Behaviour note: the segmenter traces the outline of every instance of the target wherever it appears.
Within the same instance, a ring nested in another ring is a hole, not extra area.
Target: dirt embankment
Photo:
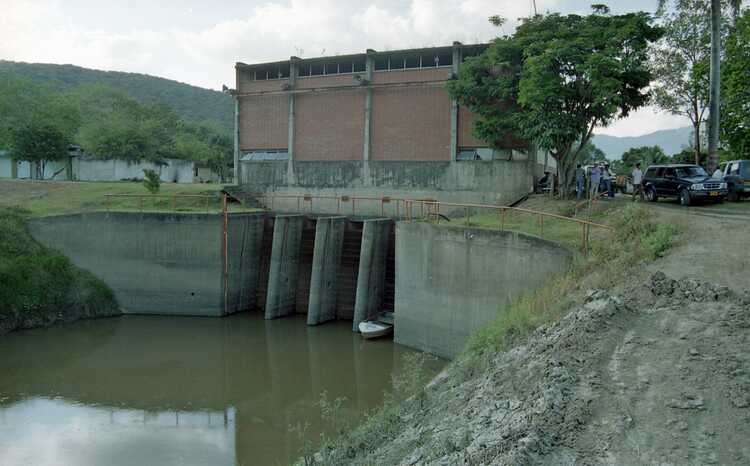
[[[661,219],[683,225],[679,243],[667,256],[646,267],[636,267],[630,276],[610,289],[583,291],[565,318],[536,330],[524,343],[508,351],[457,362],[427,387],[424,400],[399,415],[400,430],[363,459],[352,453],[350,464],[427,465],[658,465],[750,464],[750,298],[750,277],[740,274],[750,255],[737,247],[736,235],[749,232],[747,223],[711,218],[685,218],[678,215]]]

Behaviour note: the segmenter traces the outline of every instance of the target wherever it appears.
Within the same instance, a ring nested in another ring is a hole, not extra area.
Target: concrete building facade
[[[495,148],[474,136],[473,125],[478,117],[451,99],[445,84],[456,77],[463,61],[482,52],[487,46],[454,44],[446,47],[380,52],[369,50],[363,54],[306,59],[292,57],[287,61],[259,64],[236,63],[237,134],[240,183],[257,192],[291,194],[391,196],[432,198],[445,201],[502,203],[516,200],[530,190],[539,156],[532,144],[516,139],[501,141]]]

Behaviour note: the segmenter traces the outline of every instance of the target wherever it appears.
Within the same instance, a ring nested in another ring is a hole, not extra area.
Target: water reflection
[[[256,314],[243,314],[224,319],[198,318],[127,317],[84,322],[68,326],[19,332],[0,338],[0,444],[0,465],[48,464],[287,464],[299,455],[299,438],[288,430],[290,425],[309,420],[313,437],[323,429],[315,403],[325,390],[331,398],[346,397],[345,414],[353,419],[379,403],[393,371],[398,371],[404,348],[387,341],[364,341],[350,332],[350,323],[342,322],[309,328],[302,317],[265,322]]]

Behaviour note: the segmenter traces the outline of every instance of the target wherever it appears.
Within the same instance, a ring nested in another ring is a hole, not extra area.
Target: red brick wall
[[[415,87],[388,89],[377,89],[373,91],[371,142],[371,160],[399,160],[404,161],[423,160],[450,161],[450,100],[446,91],[441,85],[421,88]]]
[[[288,95],[284,94],[277,95],[243,97],[240,100],[240,146],[241,150],[264,149],[283,149],[288,147]]]
[[[458,147],[486,147],[490,146],[486,142],[481,140],[474,136],[473,129],[474,122],[479,119],[479,116],[475,114],[465,107],[459,107],[458,132]]]
[[[375,71],[373,74],[373,83],[377,84],[386,83],[409,82],[417,82],[441,80],[447,80],[451,78],[451,67],[442,67],[440,68],[414,69],[405,70],[383,71]]]
[[[294,159],[299,160],[361,160],[363,156],[364,112],[365,90],[354,90],[352,91],[331,91],[318,94],[297,94],[295,102],[295,142]]]

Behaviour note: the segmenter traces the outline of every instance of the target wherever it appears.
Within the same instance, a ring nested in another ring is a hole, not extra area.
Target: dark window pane
[[[356,72],[364,72],[366,69],[366,60],[363,56],[362,58],[357,58],[354,60],[353,67],[354,67],[353,71]]]
[[[384,55],[380,55],[375,57],[375,70],[377,71],[384,70],[388,70],[388,57]]]
[[[417,55],[410,55],[406,57],[406,68],[419,68],[420,66],[420,57]]]
[[[348,73],[352,72],[352,61],[343,61],[339,63],[339,72],[342,73]]]

